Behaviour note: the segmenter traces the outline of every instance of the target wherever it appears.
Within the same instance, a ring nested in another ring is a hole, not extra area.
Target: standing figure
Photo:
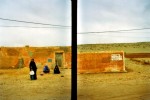
[[[34,79],[36,80],[37,79],[36,70],[37,72],[36,62],[35,64],[34,59],[31,59],[29,66],[31,72],[33,69],[34,73]]]

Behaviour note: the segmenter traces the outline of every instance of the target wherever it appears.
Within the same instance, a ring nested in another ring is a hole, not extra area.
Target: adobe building
[[[50,68],[53,68],[56,64],[56,60],[58,65],[61,68],[71,68],[71,47],[63,47],[59,46],[51,47],[31,47],[27,46],[25,47],[1,47],[0,50],[0,68],[14,68],[29,67],[30,60],[33,58],[34,58],[37,65],[38,66],[45,66],[43,65],[48,64]]]
[[[37,65],[37,67],[43,66],[47,63],[50,68],[54,68],[54,67],[56,64],[56,60],[58,65],[61,68],[71,68],[71,47],[61,47],[57,46],[53,47],[31,47],[27,46],[25,47],[1,47],[0,50],[0,68],[16,68],[29,67],[30,60],[33,58],[34,58]],[[124,52],[122,51],[103,51],[99,52],[78,52],[77,59],[77,69],[78,73],[90,73],[109,72],[126,72],[125,67],[125,63]]]
[[[78,53],[77,62],[78,62],[77,65],[77,72],[80,73],[92,73],[107,72],[126,72],[125,67],[125,63],[124,52],[122,51],[102,51],[104,52],[100,51],[102,52],[82,52]]]

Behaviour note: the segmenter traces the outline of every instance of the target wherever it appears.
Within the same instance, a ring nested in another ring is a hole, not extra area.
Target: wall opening
[[[55,62],[58,66],[59,67],[63,67],[63,53],[55,53]]]

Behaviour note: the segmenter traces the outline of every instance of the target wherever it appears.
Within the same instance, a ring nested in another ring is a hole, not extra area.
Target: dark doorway
[[[63,67],[63,53],[55,53],[55,60],[58,66],[59,67]]]

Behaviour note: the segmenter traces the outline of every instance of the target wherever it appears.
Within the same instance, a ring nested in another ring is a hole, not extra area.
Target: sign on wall
[[[126,72],[125,67],[124,56],[124,52],[122,51],[107,51],[103,52],[98,52],[90,53],[92,52],[82,53],[78,53],[78,60],[77,58],[78,64],[77,62],[78,73],[92,73],[107,72]]]
[[[111,60],[114,61],[122,60],[122,56],[119,54],[111,54]]]

